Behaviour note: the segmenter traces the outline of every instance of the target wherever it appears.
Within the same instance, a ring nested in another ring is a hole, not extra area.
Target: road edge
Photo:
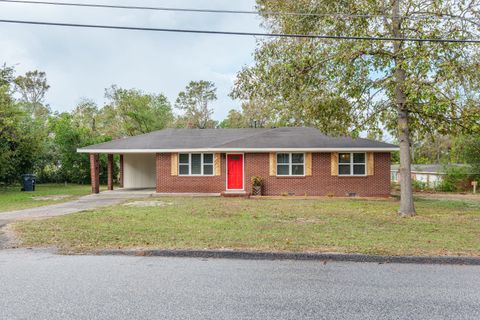
[[[361,262],[384,263],[421,264],[465,265],[480,265],[480,257],[458,256],[387,256],[356,254],[330,253],[308,253],[286,252],[263,252],[245,251],[223,250],[176,250],[154,249],[131,249],[125,250],[118,249],[114,250],[102,250],[86,253],[97,255],[117,255],[136,256],[159,257],[170,257],[211,258],[232,259],[255,260],[288,260],[311,261]]]

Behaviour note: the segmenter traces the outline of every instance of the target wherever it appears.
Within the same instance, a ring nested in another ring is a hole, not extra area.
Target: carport
[[[119,188],[132,189],[148,189],[156,187],[156,170],[155,153],[130,153],[128,154],[119,154],[120,161]],[[92,193],[100,193],[100,153],[90,153],[90,161],[91,179]],[[113,178],[114,154],[107,154],[107,190],[113,190]]]

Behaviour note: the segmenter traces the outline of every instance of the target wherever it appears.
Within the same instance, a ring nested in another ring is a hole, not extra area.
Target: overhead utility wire
[[[257,11],[239,10],[209,9],[182,8],[164,7],[140,6],[114,5],[103,4],[83,3],[63,2],[41,1],[19,0],[0,0],[2,2],[28,4],[53,5],[64,6],[85,7],[100,8],[121,9],[144,10],[161,11],[188,12],[211,13],[240,14],[247,14],[258,15],[262,14],[269,15],[286,15],[309,16],[332,16],[330,15],[339,16],[366,17],[373,17],[384,16],[382,15],[360,14],[327,13],[323,14],[315,13],[289,12],[273,12],[269,11],[261,12]]]
[[[65,27],[88,28],[108,29],[141,31],[162,32],[184,33],[203,34],[229,35],[242,36],[274,37],[291,38],[325,39],[348,40],[359,40],[382,41],[397,41],[420,42],[431,42],[454,43],[480,43],[480,40],[468,39],[458,39],[412,38],[384,37],[349,36],[320,35],[310,34],[296,34],[274,33],[243,32],[231,31],[197,30],[199,29],[181,29],[159,28],[138,27],[126,26],[102,25],[82,24],[36,21],[12,20],[0,19],[0,23],[22,24],[33,25],[58,26]]]
[[[262,11],[234,10],[212,9],[179,8],[167,7],[139,6],[115,5],[87,3],[65,2],[42,1],[20,0],[0,0],[0,2],[9,3],[27,4],[48,5],[65,6],[82,7],[99,8],[120,9],[143,10],[161,11],[182,12],[209,13],[236,14],[266,15],[269,16],[277,15],[292,16],[307,16],[330,17],[328,16],[337,17],[368,18],[391,17],[390,15],[380,14],[363,14],[333,13],[319,13],[297,12],[284,12]],[[416,19],[425,18],[440,18],[451,19],[457,17],[443,17],[431,15],[420,15],[416,16],[400,16],[400,18]]]

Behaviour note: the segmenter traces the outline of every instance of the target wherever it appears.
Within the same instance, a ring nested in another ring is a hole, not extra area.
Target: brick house
[[[322,134],[316,128],[299,128],[191,129],[166,129],[142,135],[112,141],[77,149],[78,153],[90,153],[92,193],[99,193],[99,154],[108,154],[108,189],[113,190],[113,154],[120,154],[120,187],[129,189],[155,188],[158,193],[211,193],[229,195],[248,194],[252,192],[251,177],[258,176],[264,179],[263,194],[270,195],[363,196],[390,196],[390,152],[398,150],[396,145],[365,139],[355,139],[348,137],[333,137]]]

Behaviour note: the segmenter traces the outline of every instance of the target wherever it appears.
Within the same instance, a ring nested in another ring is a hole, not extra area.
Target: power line
[[[209,34],[224,35],[247,36],[270,37],[293,38],[322,39],[349,40],[387,41],[423,42],[448,43],[480,43],[480,40],[468,39],[452,39],[418,38],[377,37],[357,36],[342,36],[326,35],[304,34],[267,33],[249,32],[227,31],[202,30],[194,29],[181,29],[159,28],[138,27],[128,26],[100,25],[51,22],[17,20],[16,20],[0,19],[0,23],[22,24],[33,25],[57,26],[64,27],[87,28],[109,29],[120,30],[142,31],[161,32],[185,33],[200,34]]]
[[[308,16],[341,16],[364,17],[377,17],[382,15],[361,14],[325,13],[326,14],[313,13],[291,12],[276,12],[268,11],[264,12],[243,10],[234,10],[212,9],[179,8],[167,7],[137,6],[115,5],[84,3],[63,2],[41,1],[19,0],[0,0],[0,2],[18,3],[25,4],[55,5],[60,6],[88,7],[95,8],[125,9],[140,10],[166,11],[181,12],[213,13],[236,14],[245,14],[258,15],[262,14],[269,15],[285,15]]]
[[[110,5],[106,4],[81,3],[71,2],[36,1],[25,0],[0,0],[0,2],[8,3],[29,4],[46,5],[65,6],[80,7],[99,8],[118,9],[141,10],[161,11],[182,12],[205,13],[232,14],[266,15],[267,16],[300,16],[323,17],[338,17],[361,18],[372,18],[391,17],[390,15],[380,14],[352,14],[336,12],[338,13],[320,13],[298,12],[251,11],[245,10],[204,9],[186,8],[161,7],[145,6]],[[444,17],[432,15],[420,15],[416,16],[401,16],[400,18],[416,19],[427,18],[447,19],[458,18],[456,17]]]

